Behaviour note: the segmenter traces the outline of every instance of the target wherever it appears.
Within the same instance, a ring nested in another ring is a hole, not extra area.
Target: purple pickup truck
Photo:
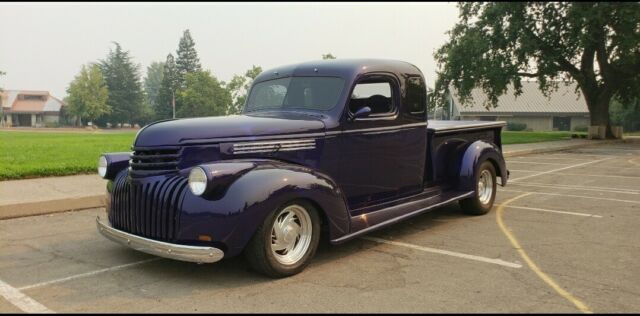
[[[418,68],[409,63],[389,60],[358,59],[317,61],[279,67],[263,72],[254,80],[241,115],[165,120],[147,125],[138,132],[130,152],[104,154],[99,159],[98,172],[107,182],[106,219],[97,218],[98,231],[111,240],[140,251],[173,259],[201,263],[208,263],[243,254],[254,269],[272,277],[285,277],[301,272],[313,258],[322,235],[337,244],[457,200],[466,213],[479,216],[490,211],[494,201],[498,176],[505,186],[509,175],[501,150],[501,132],[504,122],[427,121],[427,98],[424,77]]]

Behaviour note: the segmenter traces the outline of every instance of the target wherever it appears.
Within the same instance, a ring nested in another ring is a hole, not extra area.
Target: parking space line
[[[408,248],[425,252],[441,254],[465,259],[495,264],[507,267],[514,268],[522,268],[521,264],[509,262],[499,259],[495,259],[473,255],[461,253],[445,250],[421,246],[410,244],[408,243],[392,241],[374,237],[365,236],[360,238],[362,239],[375,242]]]
[[[505,192],[527,193],[536,194],[550,195],[568,197],[586,198],[591,199],[603,200],[619,202],[631,203],[636,204],[640,204],[640,201],[626,200],[607,198],[589,196],[575,195],[566,194],[550,193],[544,192],[526,191],[516,190],[500,189],[500,191]]]
[[[509,164],[513,163],[530,164],[549,165],[566,165],[566,163],[557,163],[543,162],[539,162],[521,161],[507,160],[508,165]]]
[[[640,194],[640,192],[635,190],[619,189],[610,189],[599,187],[590,187],[580,186],[566,185],[556,184],[534,183],[515,183],[514,185],[522,186],[526,186],[548,188],[558,189],[579,190],[594,191],[603,192],[625,194],[631,194],[636,195]]]
[[[515,237],[506,226],[502,218],[502,214],[504,213],[504,208],[508,206],[508,204],[521,198],[530,195],[530,193],[525,193],[505,201],[496,211],[496,220],[500,228],[520,255],[531,269],[547,284],[563,297],[575,305],[578,309],[584,313],[593,313],[587,305],[567,291],[560,287],[554,280],[541,270],[535,262],[529,257]]]
[[[589,158],[579,158],[559,157],[555,157],[537,156],[522,156],[524,157],[520,157],[512,158],[512,160],[519,161],[529,159],[539,159],[558,160],[573,160],[588,161],[591,159]]]
[[[587,217],[602,218],[603,216],[585,213],[574,212],[564,211],[545,209],[520,206],[508,205],[509,206],[502,204],[493,204],[496,206],[504,206],[510,208],[522,209],[529,210],[544,212],[563,214],[580,216]]]
[[[514,179],[510,179],[510,182],[514,183],[513,182],[533,177],[558,171],[569,169],[586,165],[600,162],[608,160],[614,158],[607,158],[603,159],[597,160],[568,166],[547,171],[531,175],[525,176],[518,178]]]
[[[27,290],[54,284],[64,282],[75,279],[91,276],[102,273],[106,272],[115,271],[147,263],[155,261],[162,259],[163,258],[153,258],[149,259],[131,263],[120,265],[102,269],[80,274],[75,275],[63,278],[53,280],[39,283],[31,285],[20,287],[19,290]]]
[[[24,312],[29,313],[56,313],[43,305],[32,298],[26,295],[19,290],[0,280],[0,295],[12,304]]]
[[[619,178],[636,179],[640,179],[640,176],[628,176],[608,175],[587,174],[569,173],[565,173],[559,172],[561,173],[555,173],[555,175],[568,175],[575,176],[596,177],[602,177]],[[538,171],[526,170],[509,169],[510,171],[519,172],[536,172]]]

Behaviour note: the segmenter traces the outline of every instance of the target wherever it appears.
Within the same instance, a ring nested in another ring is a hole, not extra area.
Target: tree
[[[449,32],[450,38],[435,54],[439,67],[434,96],[436,102],[443,102],[450,86],[455,87],[463,103],[469,102],[473,88],[481,88],[488,97],[486,107],[496,106],[499,96],[505,93],[509,84],[513,84],[517,95],[522,93],[522,77],[536,78],[542,91],[547,94],[557,88],[560,80],[576,82],[586,101],[593,126],[606,126],[607,137],[612,137],[609,115],[609,104],[614,96],[624,100],[629,100],[640,95],[640,2],[620,3],[536,2],[489,2],[485,3],[459,3],[460,20]]]
[[[143,94],[140,81],[139,67],[131,62],[131,57],[128,51],[123,51],[121,47],[118,43],[114,42],[116,49],[110,51],[106,59],[100,61],[100,66],[108,87],[109,93],[108,104],[112,110],[111,114],[105,119],[112,123],[133,123],[140,119],[143,113]]]
[[[145,95],[147,100],[149,104],[155,106],[156,101],[159,93],[162,86],[162,82],[164,75],[164,70],[165,62],[152,62],[150,66],[147,67],[147,73],[144,82]]]
[[[614,124],[622,126],[624,131],[636,131],[640,130],[640,98],[636,98],[630,101],[623,102],[614,98],[612,101],[610,109],[611,119]]]
[[[175,95],[178,88],[178,83],[176,65],[172,54],[168,54],[163,69],[163,76],[160,89],[154,107],[154,111],[157,119],[164,119],[173,118],[173,106],[175,99]]]
[[[228,104],[231,103],[231,96],[228,91],[223,88],[218,80],[208,71],[198,71],[200,72],[187,73],[185,77],[185,88],[178,91],[177,98],[182,106],[177,110],[176,117],[192,117],[225,115]]]
[[[249,90],[254,79],[262,72],[262,67],[253,65],[251,69],[247,70],[243,76],[239,75],[235,75],[232,79],[226,86],[227,91],[230,93],[232,100],[229,107],[228,106],[227,114],[239,114],[242,110]]]
[[[178,82],[180,87],[185,87],[185,77],[187,73],[191,73],[201,71],[201,67],[197,52],[195,49],[195,43],[192,38],[189,30],[188,29],[183,32],[183,35],[179,42],[179,46],[177,52],[176,66]]]
[[[322,59],[325,60],[331,59],[335,59],[337,58],[330,53],[326,53],[328,54],[322,54]]]
[[[75,125],[81,126],[83,118],[88,121],[92,121],[105,114],[110,113],[110,108],[107,104],[109,93],[106,82],[98,65],[96,64],[90,64],[86,66],[84,64],[79,73],[70,84],[67,90],[68,96],[66,100],[70,114],[74,115],[76,120]]]

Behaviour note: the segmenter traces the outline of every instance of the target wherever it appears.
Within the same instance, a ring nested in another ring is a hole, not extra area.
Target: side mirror
[[[354,119],[366,117],[370,115],[372,111],[370,107],[366,106],[365,106],[356,111],[353,115],[351,121],[356,120]]]

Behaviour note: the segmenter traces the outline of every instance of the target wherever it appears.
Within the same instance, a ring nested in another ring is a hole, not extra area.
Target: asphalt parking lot
[[[545,154],[528,155],[506,159],[512,178],[508,186],[499,188],[494,208],[488,215],[476,217],[463,215],[455,203],[338,246],[322,245],[311,265],[301,274],[285,279],[273,280],[252,272],[242,258],[235,258],[208,265],[200,265],[157,258],[122,247],[100,236],[95,229],[95,217],[104,213],[103,208],[0,221],[0,312],[383,312],[640,312],[640,142],[605,145]]]

